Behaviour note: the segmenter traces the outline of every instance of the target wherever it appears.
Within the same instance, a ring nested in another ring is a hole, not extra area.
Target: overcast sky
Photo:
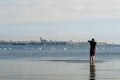
[[[89,39],[94,38],[98,41],[104,41],[109,42],[120,43],[120,0],[0,0],[0,40],[39,40],[40,36],[47,39],[58,40],[65,40],[82,41],[86,41]]]

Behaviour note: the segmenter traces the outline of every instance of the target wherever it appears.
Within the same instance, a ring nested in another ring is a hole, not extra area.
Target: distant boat
[[[13,45],[27,45],[24,43],[13,43]]]

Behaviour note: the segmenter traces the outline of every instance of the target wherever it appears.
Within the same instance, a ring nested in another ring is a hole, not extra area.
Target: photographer
[[[97,43],[95,41],[93,37],[92,39],[88,41],[90,45],[90,62],[94,63],[94,59],[96,46]]]

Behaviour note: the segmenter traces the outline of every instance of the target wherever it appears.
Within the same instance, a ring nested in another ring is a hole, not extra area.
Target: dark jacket
[[[90,50],[95,50],[96,46],[96,42],[90,41]]]

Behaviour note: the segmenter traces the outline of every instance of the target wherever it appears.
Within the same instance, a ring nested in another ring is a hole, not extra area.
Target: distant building
[[[77,42],[73,42],[72,40],[68,41],[59,41],[47,40],[41,37],[40,36],[40,41],[13,41],[9,40],[11,41],[0,40],[0,45],[8,44],[12,45],[10,44],[15,45],[69,45],[67,44],[72,45],[88,45],[88,42],[79,42],[81,41]],[[108,43],[104,42],[97,42],[97,45],[105,45]]]
[[[104,42],[97,42],[98,45],[106,45],[108,43]]]

